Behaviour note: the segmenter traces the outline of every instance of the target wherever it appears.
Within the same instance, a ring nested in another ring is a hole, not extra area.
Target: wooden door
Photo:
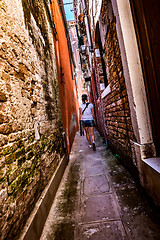
[[[140,54],[142,66],[144,76],[148,102],[151,119],[154,143],[155,143],[157,154],[157,156],[160,156],[160,0],[130,0],[133,17],[135,26],[138,43]]]

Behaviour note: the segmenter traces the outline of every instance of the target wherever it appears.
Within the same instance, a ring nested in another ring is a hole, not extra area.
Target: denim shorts
[[[95,126],[94,121],[95,120],[82,120],[83,126],[84,127],[94,127]]]

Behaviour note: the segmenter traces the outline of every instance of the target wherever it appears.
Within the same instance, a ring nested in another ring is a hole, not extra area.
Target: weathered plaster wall
[[[63,123],[63,127],[65,134],[67,148],[69,153],[71,149],[75,134],[77,132],[78,128],[78,98],[76,88],[76,83],[74,77],[74,70],[73,63],[71,60],[71,55],[69,51],[70,44],[69,43],[69,33],[67,33],[67,28],[66,30],[63,23],[67,24],[64,11],[63,6],[60,1],[56,0],[52,0],[51,3],[51,8],[52,14],[56,28],[57,36],[56,45],[57,65],[59,84],[59,90],[61,102],[62,116]]]
[[[35,203],[54,172],[59,162],[64,155],[60,106],[54,49],[53,34],[48,18],[46,8],[43,0],[14,0],[10,1],[4,0],[0,0],[0,7],[1,16],[0,21],[0,119],[0,200],[1,217],[0,224],[0,239],[11,239],[18,238],[18,234],[34,206]]]

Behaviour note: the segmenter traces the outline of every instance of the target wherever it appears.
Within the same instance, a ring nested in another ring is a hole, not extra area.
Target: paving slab
[[[82,206],[80,207],[83,209],[84,213],[81,219],[79,220],[82,222],[87,222],[103,220],[116,220],[120,219],[120,216],[113,194],[104,194],[106,195],[92,196],[91,196],[85,199]]]
[[[88,196],[102,194],[109,192],[110,188],[109,183],[105,175],[96,175],[96,172],[94,176],[86,177],[84,181],[84,195]],[[91,173],[93,174],[93,172]]]
[[[105,174],[106,172],[105,173],[104,168],[102,164],[98,164],[95,166],[86,166],[85,171],[84,169],[86,178],[88,175],[88,177],[100,174]]]
[[[84,225],[82,224],[78,226],[77,235],[77,240],[89,240],[87,239],[94,240],[126,240],[128,239],[125,232],[121,221],[113,221],[109,222],[101,222],[90,224],[86,224]]]

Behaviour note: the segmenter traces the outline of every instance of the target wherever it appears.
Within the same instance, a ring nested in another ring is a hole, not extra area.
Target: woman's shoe
[[[96,146],[94,141],[92,144],[93,147],[93,151],[96,151]]]

